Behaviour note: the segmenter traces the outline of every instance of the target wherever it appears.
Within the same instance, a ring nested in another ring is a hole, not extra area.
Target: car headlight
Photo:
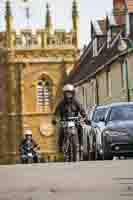
[[[121,132],[108,130],[104,132],[104,135],[110,136],[114,136],[112,137],[117,136],[127,136],[128,134],[124,132]]]

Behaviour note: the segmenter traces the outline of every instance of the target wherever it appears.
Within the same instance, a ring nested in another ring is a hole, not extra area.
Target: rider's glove
[[[57,124],[56,120],[53,119],[52,122],[53,125],[56,125]]]

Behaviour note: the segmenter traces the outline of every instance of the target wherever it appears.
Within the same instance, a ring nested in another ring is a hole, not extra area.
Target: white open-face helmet
[[[66,84],[63,88],[63,92],[74,92],[75,90],[74,86],[70,84]]]
[[[32,131],[30,130],[26,130],[24,133],[25,136],[32,136]]]

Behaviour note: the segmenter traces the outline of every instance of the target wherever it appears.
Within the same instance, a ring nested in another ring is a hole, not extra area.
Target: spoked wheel
[[[66,153],[65,160],[65,161],[69,162],[73,162],[77,161],[77,148],[75,144],[74,138],[72,137],[68,138],[70,139],[69,142],[68,148]]]
[[[71,161],[76,162],[77,160],[77,152],[78,154],[76,141],[74,134],[71,138]]]
[[[79,156],[78,155],[78,150],[77,145],[74,134],[72,137],[71,135],[71,137],[66,139],[66,142],[64,146],[65,147],[64,150],[64,161],[67,162],[76,162],[77,161]]]
[[[69,151],[70,151],[69,145],[70,147],[69,137],[65,137],[64,139],[63,146],[64,160],[64,162],[69,162],[70,158],[69,159],[70,155],[69,157],[70,153]]]

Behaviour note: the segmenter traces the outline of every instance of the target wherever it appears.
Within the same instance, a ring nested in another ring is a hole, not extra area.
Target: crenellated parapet
[[[14,30],[13,25],[13,23],[14,19],[12,14],[11,9],[10,1],[6,0],[6,11],[5,15],[6,25],[6,31],[4,32],[0,32],[0,47],[4,47],[12,49],[32,49],[37,48],[35,49],[46,48],[53,48],[51,49],[61,48],[65,49],[66,48],[72,48],[79,49],[79,17],[77,5],[76,0],[73,0],[72,15],[72,21],[73,26],[71,31],[69,32],[64,31],[66,30],[60,30],[56,29],[55,30],[52,22],[52,18],[50,10],[50,7],[47,3],[46,10],[46,17],[45,22],[46,20],[45,26],[40,29],[34,30],[30,29],[30,28],[26,29]]]
[[[49,35],[46,31],[42,29],[33,31],[34,30],[27,29],[29,30],[24,29],[26,30],[22,30],[14,32],[11,33],[12,48],[15,49],[30,49],[39,48],[37,49],[44,48],[54,48],[52,49],[61,48],[76,48],[76,39],[75,32],[66,32],[63,30],[55,30],[55,32],[54,33]],[[2,32],[0,34],[0,46],[2,47],[6,47],[6,33]]]

